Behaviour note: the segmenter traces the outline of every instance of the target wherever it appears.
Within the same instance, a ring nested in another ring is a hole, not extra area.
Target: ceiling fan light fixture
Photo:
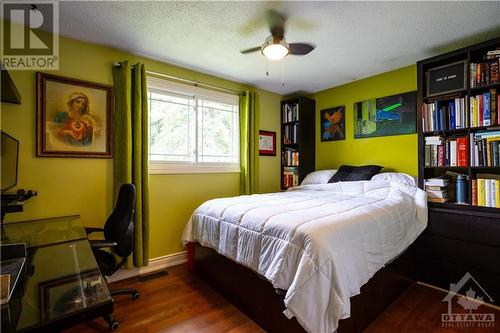
[[[284,39],[278,40],[274,39],[271,35],[270,38],[268,37],[262,47],[261,52],[265,57],[271,60],[281,60],[289,54],[289,50],[288,45]]]

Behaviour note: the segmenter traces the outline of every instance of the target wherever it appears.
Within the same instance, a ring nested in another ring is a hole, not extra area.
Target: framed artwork
[[[333,108],[325,109],[320,111],[321,135],[321,141],[330,141],[345,140],[345,107],[345,105],[334,107]]]
[[[259,133],[259,155],[276,156],[276,132],[273,132],[260,130]]]
[[[398,135],[416,133],[416,91],[380,98],[376,98],[354,103],[354,139],[363,138]]]
[[[62,316],[100,302],[110,299],[110,295],[102,276],[98,269],[67,276],[39,283],[40,301],[43,319],[48,320]]]
[[[467,84],[467,61],[465,60],[433,68],[429,70],[425,73],[426,77],[426,97],[466,90]]]
[[[37,117],[37,156],[48,157],[93,157],[112,158],[113,104],[114,98],[112,86],[42,73],[37,73],[36,105]]]

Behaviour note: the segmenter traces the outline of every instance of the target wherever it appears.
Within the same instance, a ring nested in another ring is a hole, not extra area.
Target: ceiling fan
[[[270,27],[271,35],[267,37],[261,46],[251,48],[240,51],[242,54],[246,54],[258,51],[260,50],[265,57],[271,60],[280,60],[289,54],[298,55],[305,55],[311,52],[315,47],[314,45],[307,43],[287,43],[284,34],[284,27],[286,19],[285,16],[275,10],[272,9],[267,11],[267,20]]]

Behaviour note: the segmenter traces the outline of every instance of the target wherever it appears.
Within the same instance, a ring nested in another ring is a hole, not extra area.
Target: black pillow
[[[379,173],[383,167],[375,165],[370,165],[355,167],[354,166],[342,165],[336,173],[332,177],[328,182],[331,183],[342,181],[351,181],[370,180],[374,175]]]
[[[347,179],[352,170],[356,167],[353,166],[345,165],[342,165],[337,171],[330,179],[328,182],[329,183],[333,183],[341,181],[347,181]]]

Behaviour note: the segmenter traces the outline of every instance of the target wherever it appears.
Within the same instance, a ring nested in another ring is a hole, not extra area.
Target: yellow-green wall
[[[367,99],[387,96],[410,91],[416,90],[416,66],[412,65],[340,86],[315,93],[311,97],[316,100],[317,129],[316,134],[316,166],[318,170],[330,168],[337,168],[343,164],[359,165],[368,164],[375,164],[383,166],[386,171],[393,170],[417,176],[417,135],[413,134],[361,139],[354,139],[353,129],[354,125],[353,104]],[[346,139],[342,141],[320,142],[320,127],[319,114],[321,109],[333,107],[345,104],[346,110]]]
[[[23,213],[6,214],[6,222],[75,214],[80,214],[84,224],[88,226],[102,226],[112,208],[112,159],[78,158],[44,158],[36,157],[36,144],[35,73],[31,71],[9,71],[22,97],[22,105],[1,103],[1,129],[20,140],[18,187],[38,190],[38,196],[25,205]],[[150,175],[151,205],[150,255],[152,258],[174,253],[182,250],[180,239],[182,231],[190,215],[199,204],[211,198],[237,195],[239,191],[239,173],[230,174],[184,174]],[[60,42],[60,70],[49,73],[100,83],[113,84],[111,68],[113,60],[126,60],[145,63],[148,70],[164,73],[236,90],[248,89],[245,85],[130,54],[119,50],[61,37]],[[260,128],[279,132],[279,103],[282,96],[258,89],[261,115]],[[262,192],[270,192],[279,190],[279,154],[275,157],[260,157],[260,187]]]

